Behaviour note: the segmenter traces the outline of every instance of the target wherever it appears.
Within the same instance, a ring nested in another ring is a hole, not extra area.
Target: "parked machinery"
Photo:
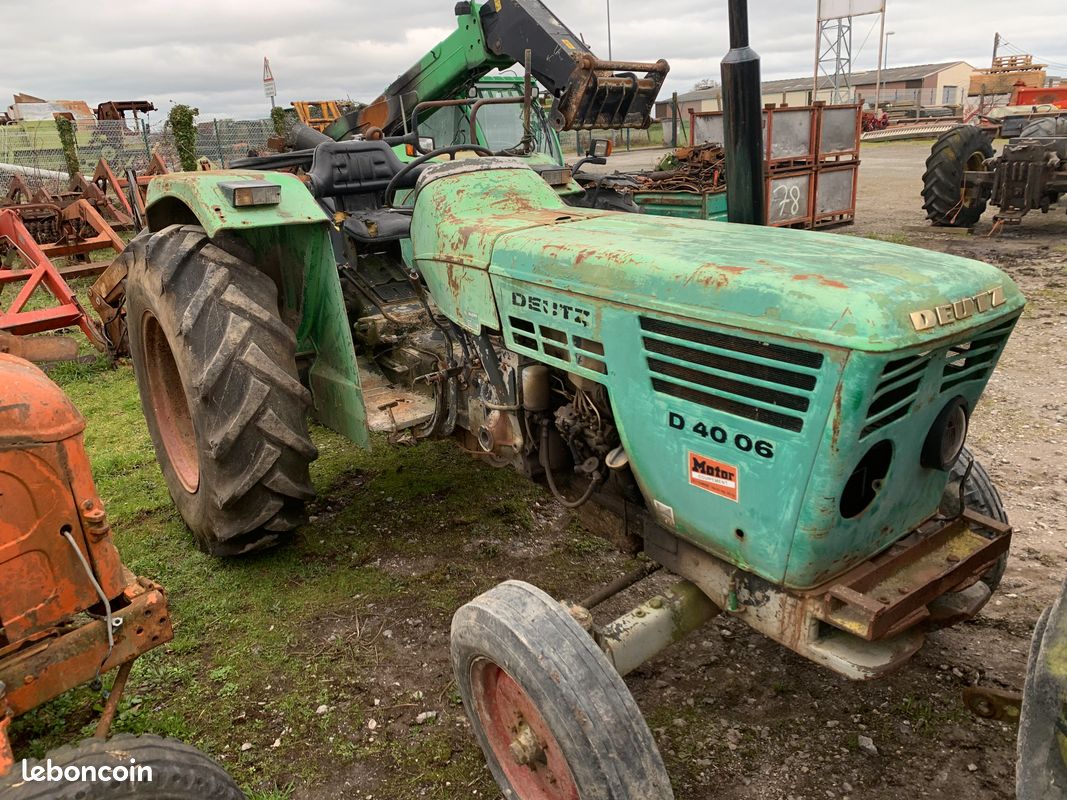
[[[1044,118],[1029,124],[1019,137],[1009,140],[999,156],[994,156],[991,133],[975,126],[960,126],[942,135],[935,144],[927,163],[922,195],[927,216],[935,225],[953,227],[973,227],[990,203],[998,209],[994,222],[998,224],[1018,224],[1029,212],[1039,210],[1046,214],[1067,190],[1067,118]]]
[[[84,420],[61,390],[35,367],[20,358],[0,353],[0,532],[0,796],[5,800],[100,800],[116,796],[110,779],[100,775],[120,767],[136,782],[135,764],[152,769],[151,783],[137,788],[136,796],[151,800],[238,800],[244,796],[225,772],[200,752],[180,743],[151,736],[119,736],[106,741],[135,658],[173,638],[170,614],[163,588],[147,579],[136,577],[125,568],[115,547],[104,508],[94,486],[83,442]],[[94,769],[95,780],[49,777],[42,762],[16,764],[8,736],[11,720],[79,685],[99,681],[105,673],[118,669],[96,731],[96,739],[48,753],[53,766]],[[44,778],[29,778],[39,766]]]

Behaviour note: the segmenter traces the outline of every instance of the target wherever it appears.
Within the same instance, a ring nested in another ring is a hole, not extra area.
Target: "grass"
[[[864,238],[896,244],[905,245],[911,244],[911,240],[909,236],[903,233],[883,234],[875,233],[866,234]]]
[[[165,586],[175,631],[174,640],[137,660],[113,731],[173,736],[200,747],[223,765],[255,800],[289,799],[302,790],[343,797],[343,776],[353,775],[377,797],[414,797],[426,792],[445,799],[492,795],[494,786],[467,726],[451,679],[447,635],[451,614],[464,602],[509,576],[525,578],[556,594],[608,580],[627,566],[603,542],[572,526],[558,532],[537,519],[531,508],[547,496],[523,477],[478,463],[448,441],[393,448],[382,439],[363,451],[322,426],[311,425],[320,456],[311,469],[318,498],[308,509],[313,518],[288,547],[238,560],[216,560],[201,553],[173,507],[160,472],[142,413],[132,368],[98,359],[54,366],[49,373],[86,417],[85,447],[124,562],[133,571]],[[102,703],[100,692],[80,686],[15,721],[12,732],[16,755],[40,757],[54,747],[91,734]],[[416,713],[436,709],[438,720],[415,726]],[[520,558],[518,551],[537,551],[536,558]]]

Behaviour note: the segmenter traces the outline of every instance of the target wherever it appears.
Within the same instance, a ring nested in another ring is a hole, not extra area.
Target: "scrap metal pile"
[[[664,158],[655,171],[637,174],[633,177],[643,189],[661,191],[688,191],[699,194],[726,191],[726,175],[725,150],[720,144],[708,143],[679,148]]]

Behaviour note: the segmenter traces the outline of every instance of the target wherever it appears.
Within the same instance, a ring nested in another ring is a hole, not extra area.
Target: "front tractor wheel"
[[[977,189],[964,189],[964,172],[985,170],[985,161],[993,157],[994,151],[989,138],[980,128],[964,124],[944,133],[936,142],[927,161],[922,194],[927,217],[935,226],[950,227],[973,227],[979,220],[987,207],[987,201]]]
[[[673,798],[670,782],[653,737],[625,683],[593,641],[558,602],[530,584],[508,580],[457,610],[452,622],[451,649],[456,681],[473,729],[490,768],[505,797],[523,800],[624,800],[631,798]]]
[[[967,508],[1007,525],[1009,520],[997,488],[983,466],[965,446],[950,473],[950,484],[957,484],[963,482],[962,488],[963,502]],[[1007,566],[1008,553],[1004,553],[987,573],[980,578],[990,588],[990,597],[997,591]],[[991,533],[980,528],[978,532],[988,537]]]
[[[137,237],[123,255],[129,261],[126,289],[130,347],[144,414],[171,497],[203,551],[216,555],[237,555],[273,546],[305,520],[304,503],[314,496],[307,466],[318,454],[308,435],[306,412],[311,396],[299,381],[295,357],[295,335],[280,319],[276,286],[250,262],[213,244],[200,227],[175,225],[149,236]]]

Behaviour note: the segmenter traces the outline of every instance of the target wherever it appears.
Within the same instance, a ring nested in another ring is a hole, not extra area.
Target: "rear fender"
[[[224,234],[236,235],[253,249],[256,264],[278,284],[283,320],[296,331],[298,356],[309,355],[312,361],[306,377],[314,400],[314,412],[318,421],[362,446],[370,444],[365,411],[352,339],[330,238],[331,222],[304,186],[294,175],[243,170],[173,173],[154,178],[149,185],[147,211],[151,231],[179,223],[200,225],[213,240]],[[281,186],[281,201],[275,205],[233,208],[220,184],[245,180],[265,180]]]

